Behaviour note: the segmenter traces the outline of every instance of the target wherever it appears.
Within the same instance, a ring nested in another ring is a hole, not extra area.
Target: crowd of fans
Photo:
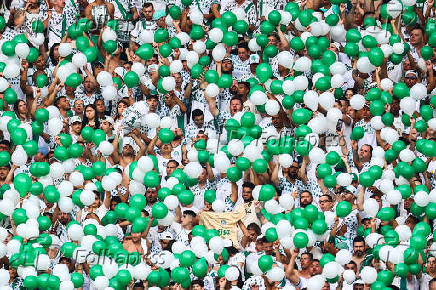
[[[434,0],[296,0],[153,0],[2,0],[0,14],[0,289],[193,289],[252,289],[285,290],[367,289],[436,290],[436,243],[434,239],[436,212],[436,77],[436,6]]]

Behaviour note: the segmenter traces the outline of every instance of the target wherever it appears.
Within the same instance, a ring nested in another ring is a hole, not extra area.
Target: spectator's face
[[[55,5],[57,5],[59,7],[65,7],[65,0],[56,0],[54,1]]]
[[[73,110],[78,114],[82,114],[84,110],[84,102],[81,100],[76,100],[74,104],[74,106]]]
[[[71,87],[67,86],[65,86],[65,90],[67,95],[71,95],[70,96],[74,94],[75,89]]]
[[[72,125],[72,132],[76,134],[77,135],[79,135],[81,131],[82,127],[82,126],[81,122],[74,122]]]
[[[45,68],[45,64],[44,57],[40,55],[37,59],[34,64],[36,66],[37,70],[43,70]]]
[[[278,46],[277,45],[277,40],[275,36],[268,36],[268,45]]]
[[[124,103],[120,102],[117,107],[118,114],[121,115],[127,107],[128,106]]]
[[[333,202],[326,196],[321,196],[319,200],[321,210],[324,212],[326,211],[330,211],[331,210],[333,206]]]
[[[322,290],[330,290],[330,286],[329,282],[326,281],[324,284],[324,287],[323,285]]]
[[[354,284],[353,286],[353,290],[363,290],[365,289],[364,284]]]
[[[141,239],[141,233],[133,233],[131,234],[132,236],[132,241],[135,243],[139,242]]]
[[[134,150],[132,146],[128,144],[123,147],[123,153],[122,151],[123,156],[134,156]]]
[[[365,162],[369,161],[371,157],[370,147],[366,145],[362,145],[359,151],[359,159]]]
[[[89,78],[88,76],[87,79],[86,77],[83,84],[86,92],[89,93],[93,91],[94,91],[95,87],[94,85]]]
[[[249,231],[248,229],[249,234],[249,238],[251,241],[255,241],[257,237],[257,234],[255,230],[250,229]]]
[[[246,61],[247,60],[249,56],[248,52],[246,48],[238,48],[238,56],[242,61]]]
[[[355,272],[356,274],[357,272],[357,268],[355,264],[350,263],[345,265],[344,264],[344,269],[347,270],[351,270]]]
[[[313,202],[313,198],[311,194],[307,192],[303,192],[300,197],[300,204],[304,207],[312,203]]]
[[[150,98],[146,100],[147,105],[148,105],[151,112],[155,112],[157,108],[158,104],[158,102],[156,98]]]
[[[69,101],[64,97],[65,98],[61,98],[59,102],[59,108],[64,110],[66,111],[70,110],[70,108]]]
[[[154,10],[153,6],[150,6],[145,8],[144,7],[143,12],[145,17],[147,21],[151,21],[152,19],[152,15],[153,17]]]
[[[167,165],[166,170],[167,176],[170,176],[174,171],[177,167],[175,163],[173,162],[169,162]]]
[[[421,30],[419,29],[415,29],[411,31],[410,36],[410,43],[414,46],[421,45],[423,41],[423,35]]]
[[[176,86],[180,86],[182,83],[182,78],[180,73],[176,73],[174,74],[173,75],[173,76],[175,80]]]
[[[157,198],[157,190],[155,189],[149,188],[148,190],[147,188],[146,194],[146,198],[147,202],[152,203],[156,202]]]
[[[354,242],[353,245],[353,251],[354,255],[358,257],[362,257],[364,253],[365,249],[365,247],[364,242]]]
[[[303,254],[302,256],[301,254],[300,265],[301,263],[301,268],[304,270],[308,269],[311,265],[312,264],[312,260],[309,255],[305,254]]]
[[[68,213],[60,212],[59,215],[59,220],[61,224],[66,225],[70,220],[70,215]]]
[[[248,94],[249,90],[244,84],[240,83],[239,82],[237,89],[237,94],[241,96],[246,96]]]
[[[1,166],[3,167],[0,167],[0,178],[1,180],[5,180],[9,172],[9,168],[5,166]]]
[[[105,109],[105,105],[103,100],[97,100],[95,103],[96,109],[98,113],[104,113]]]
[[[105,121],[102,121],[100,125],[100,128],[106,133],[110,133],[112,130],[112,126],[109,122]]]
[[[345,190],[342,195],[343,195],[343,199],[346,201],[350,202],[350,203],[354,204],[355,197],[354,196],[350,191],[346,190]]]
[[[272,116],[272,122],[273,126],[277,129],[281,129],[283,126],[282,120],[281,119],[279,115],[274,115],[276,116]]]
[[[16,14],[16,15],[14,19],[14,25],[18,27],[20,27],[24,24],[25,20],[25,14],[23,13],[20,13]]]
[[[436,258],[434,257],[429,257],[427,263],[427,272],[429,272],[434,273],[436,270]]]
[[[94,119],[95,117],[95,110],[91,107],[87,107],[85,111],[85,116],[90,120]]]
[[[204,167],[202,170],[202,172],[198,178],[198,181],[201,182],[205,182],[207,179],[207,171]]]
[[[25,114],[27,110],[26,105],[26,103],[25,102],[21,100],[21,101],[18,102],[18,113],[23,114]]]
[[[203,287],[202,287],[198,284],[194,284],[192,288],[194,290],[202,290],[205,288]]]
[[[273,243],[271,242],[266,242],[268,243],[264,243],[263,248],[263,252],[264,250],[266,254],[271,255],[273,252]]]
[[[231,101],[230,106],[230,112],[232,116],[238,112],[242,111],[242,104],[240,100],[235,99]]]
[[[311,267],[310,272],[312,276],[315,275],[323,274],[322,273],[323,269],[322,268],[319,261],[314,261],[311,263]]]
[[[231,72],[233,68],[232,61],[227,59],[222,62],[222,71],[226,73],[227,73]]]
[[[411,73],[410,73],[405,76],[405,81],[406,85],[410,88],[416,84],[418,80],[417,76]]]
[[[203,114],[198,116],[197,116],[193,118],[193,120],[197,127],[199,128],[203,127],[204,121],[204,116]]]
[[[345,96],[349,101],[353,95],[353,91],[351,90],[346,90],[345,95]]]
[[[247,202],[251,201],[253,199],[252,195],[252,191],[254,191],[249,187],[243,187],[242,192],[242,196],[244,201]]]
[[[183,214],[181,218],[181,225],[184,226],[188,226],[192,224],[193,218],[193,217],[189,215]]]

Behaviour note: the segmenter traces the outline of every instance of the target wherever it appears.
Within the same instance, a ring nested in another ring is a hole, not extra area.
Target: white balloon
[[[405,97],[400,100],[400,106],[401,110],[408,115],[412,115],[414,112],[416,108],[416,102],[414,98],[410,97]]]
[[[60,44],[58,48],[58,52],[61,57],[66,57],[72,53],[72,48],[71,43],[60,43]]]
[[[294,201],[293,197],[289,194],[283,193],[279,198],[279,202],[280,206],[286,210],[290,210],[292,209],[294,205]]]
[[[369,58],[365,56],[365,57],[358,58],[358,60],[356,64],[356,66],[359,71],[363,73],[367,73],[367,74],[371,72],[375,69],[375,66],[370,63]]]
[[[112,144],[108,141],[104,140],[99,144],[98,149],[104,156],[108,156],[111,155],[114,149]]]
[[[293,159],[291,155],[289,154],[283,154],[279,155],[279,161],[280,165],[284,168],[288,168],[292,165]]]
[[[271,116],[274,116],[278,114],[280,110],[280,106],[278,102],[276,100],[270,99],[266,101],[265,108],[266,113]]]
[[[290,95],[292,95],[295,91],[296,90],[295,87],[294,82],[290,80],[285,80],[282,84],[282,88],[285,94]]]
[[[380,85],[382,90],[387,91],[391,90],[393,87],[393,81],[388,78],[385,78],[380,81]]]
[[[20,74],[20,66],[16,64],[13,63],[8,63],[4,69],[3,74],[4,77],[9,79],[12,78],[17,78]]]
[[[411,89],[410,87],[410,96],[415,99],[418,100],[422,100],[426,98],[427,96],[427,89],[425,85],[421,83],[416,83]]]
[[[395,19],[396,18],[400,15],[403,9],[403,5],[400,2],[396,1],[391,1],[387,3],[387,13]]]
[[[339,88],[343,86],[345,81],[343,75],[337,74],[335,76],[334,74],[332,78],[331,79],[331,87],[334,88]]]
[[[58,204],[60,210],[65,213],[69,213],[72,212],[74,206],[71,198],[67,197],[64,196],[59,199]]]
[[[83,53],[79,52],[77,53],[75,53],[72,58],[72,63],[78,68],[80,68],[86,65],[88,61],[87,60],[86,56]]]
[[[339,272],[340,265],[336,262],[330,262],[326,264],[325,264],[323,268],[323,275],[328,279],[332,279],[338,276]]]
[[[103,87],[112,85],[113,83],[112,75],[107,71],[100,71],[97,76],[96,79],[99,84]]]
[[[55,136],[59,134],[62,131],[63,127],[63,123],[61,119],[57,118],[53,118],[48,121],[48,130],[50,134],[50,135]]]
[[[317,111],[318,109],[318,94],[314,91],[312,90],[308,90],[304,95],[303,99],[304,103],[309,109],[313,111]]]
[[[230,266],[225,272],[225,278],[229,281],[236,281],[238,279],[239,275],[239,271],[237,267],[233,266]]]
[[[198,63],[199,57],[198,53],[194,51],[188,51],[186,55],[186,61],[191,64],[193,65],[197,63]]]
[[[330,71],[332,75],[344,75],[346,73],[347,69],[344,63],[340,62],[334,62],[330,67]]]
[[[155,113],[149,112],[145,117],[145,122],[148,127],[153,128],[158,128],[160,124],[160,116]]]
[[[307,280],[307,290],[320,290],[324,287],[325,281],[325,279],[323,275],[316,275],[314,276],[313,276]]]
[[[268,271],[267,272],[266,274],[267,278],[271,280],[276,282],[281,281],[282,281],[285,276],[285,273],[283,269],[279,267],[274,267]]]
[[[356,277],[355,272],[353,270],[347,269],[349,270],[345,270],[342,275],[345,281],[349,284],[353,283],[355,281]]]
[[[220,43],[223,37],[223,33],[221,29],[217,28],[212,28],[209,32],[209,38],[212,42],[216,43]]]
[[[233,139],[228,143],[227,148],[228,152],[234,156],[239,156],[244,150],[244,145],[242,141],[238,139]]]
[[[172,73],[176,73],[180,72],[183,68],[183,65],[181,61],[179,60],[173,60],[170,64],[170,72]]]
[[[95,200],[95,195],[92,191],[88,190],[83,190],[80,194],[79,198],[82,204],[86,206],[89,206],[93,204]]]
[[[373,198],[369,198],[364,201],[364,210],[367,215],[371,217],[375,217],[377,214],[379,210],[379,206],[378,202],[374,199]]]
[[[399,240],[402,242],[407,242],[410,238],[412,234],[411,229],[406,225],[398,225],[395,229],[399,236]]]
[[[336,262],[343,266],[351,261],[352,257],[352,256],[351,252],[346,249],[342,249],[337,252],[336,255]]]
[[[83,185],[84,179],[82,173],[75,171],[77,172],[73,172],[70,174],[69,181],[75,186],[79,186]]]
[[[293,61],[291,60],[293,59],[291,53],[288,51],[281,51],[277,56],[278,62],[280,65],[284,67],[289,69],[292,68]]]
[[[206,95],[212,98],[216,98],[214,97],[218,96],[220,88],[216,85],[217,84],[211,83],[209,84],[208,84],[205,90]]]
[[[361,271],[360,275],[365,284],[371,284],[375,282],[377,278],[377,270],[374,268],[369,266],[365,266]]]
[[[109,85],[102,88],[102,92],[101,92],[104,99],[104,100],[108,102],[113,101],[116,99],[117,95],[117,90],[113,85]]]
[[[164,77],[162,80],[162,87],[167,91],[173,91],[175,89],[176,83],[174,78],[172,77]]]
[[[206,50],[206,46],[204,42],[199,40],[197,40],[197,41],[193,43],[193,50],[199,54],[203,54]]]
[[[346,31],[345,30],[343,25],[341,24],[331,27],[330,34],[333,40],[337,42],[344,42],[345,40]]]
[[[105,28],[102,34],[102,41],[105,42],[112,40],[112,41],[116,41],[117,39],[117,35],[115,31],[109,27],[105,27]]]
[[[0,92],[4,92],[9,86],[9,82],[3,77],[0,77]]]
[[[260,91],[256,91],[252,93],[250,97],[250,101],[255,105],[262,105],[266,103],[268,99],[267,95],[264,92]]]
[[[144,65],[142,63],[138,62],[134,62],[131,67],[131,71],[136,72],[139,77],[140,77],[145,74],[146,69]]]
[[[291,231],[292,229],[290,224],[289,221],[285,220],[281,220],[277,223],[276,228],[277,234],[280,240],[286,237],[291,235]]]
[[[203,25],[203,16],[202,12],[197,9],[192,9],[190,12],[190,16],[189,16],[192,22],[197,25]]]
[[[152,43],[154,40],[154,36],[152,31],[150,30],[142,30],[139,36],[139,40],[140,39],[142,43]]]
[[[308,87],[308,79],[307,77],[303,75],[298,75],[300,76],[295,77],[293,81],[295,88],[295,90],[306,90]]]
[[[304,56],[299,58],[295,61],[295,62],[293,67],[295,71],[296,70],[302,72],[306,72],[310,71],[310,69],[312,62],[308,57]]]
[[[55,162],[51,164],[50,165],[50,171],[49,173],[51,178],[55,179],[59,179],[60,178],[64,175],[65,171],[63,165],[59,162]]]
[[[201,174],[203,169],[200,163],[198,162],[190,162],[184,167],[183,171],[191,178],[195,178],[194,179],[198,178]]]
[[[429,198],[427,193],[424,191],[419,191],[415,194],[414,199],[414,200],[417,205],[421,207],[423,207],[427,206],[429,202]]]
[[[11,162],[15,165],[19,167],[26,164],[28,158],[27,154],[21,145],[18,145],[13,153],[12,152],[11,158]]]
[[[104,289],[109,286],[109,279],[107,277],[103,276],[97,276],[93,284],[94,284],[95,288],[99,290]]]
[[[218,200],[215,200],[212,204],[212,208],[214,211],[219,213],[224,212],[225,208],[225,204],[224,201],[220,200],[216,199]]]
[[[395,42],[392,46],[393,52],[396,54],[403,54],[404,52],[404,44],[400,42],[396,43]]]
[[[257,43],[256,39],[254,38],[250,39],[250,40],[248,44],[248,46],[251,52],[257,52],[261,50],[261,48]]]
[[[212,56],[215,61],[222,61],[225,57],[226,53],[226,49],[225,48],[222,44],[219,44],[213,48],[212,52]]]
[[[211,250],[212,251],[217,254],[221,254],[224,248],[224,243],[222,238],[218,236],[213,236],[209,241],[209,247]]]
[[[22,59],[26,58],[28,55],[30,51],[30,49],[27,43],[17,43],[15,47],[15,54]]]

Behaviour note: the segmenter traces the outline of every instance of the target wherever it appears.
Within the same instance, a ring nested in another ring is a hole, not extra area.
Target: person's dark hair
[[[432,278],[434,279],[430,280],[429,284],[429,288],[432,288],[430,287],[432,284],[436,284],[436,278]]]
[[[146,100],[154,99],[158,100],[158,96],[153,94],[148,95],[146,96]]]
[[[1,140],[0,143],[0,145],[5,145],[10,147],[11,144],[10,141],[6,140]]]
[[[231,247],[226,247],[227,250],[230,256],[232,256],[238,253],[239,251],[233,246],[229,246]]]
[[[129,104],[127,101],[126,101],[122,99],[123,100],[120,100],[117,104],[117,108],[114,120],[116,121],[117,120],[122,116],[118,113],[118,105],[121,103],[125,104],[128,108]]]
[[[417,30],[421,30],[423,37],[425,33],[425,32],[424,28],[420,25],[416,24],[418,25],[416,25],[409,31]]]
[[[196,213],[194,211],[190,210],[185,210],[184,212],[183,210],[183,215],[188,215],[192,217],[193,218],[197,217],[196,216]]]
[[[54,106],[58,107],[59,103],[62,98],[66,98],[66,96],[60,96],[56,98],[54,102]]]
[[[192,112],[192,119],[194,119],[196,117],[204,115],[203,111],[202,111],[199,109],[194,109]]]
[[[302,192],[301,190],[300,196],[304,193],[306,192],[310,194],[309,195],[313,197],[313,194],[308,190],[303,190]]]
[[[373,149],[372,145],[368,144],[364,144],[364,145],[369,147],[369,150],[372,157],[372,153]]]
[[[248,181],[245,181],[242,185],[243,189],[244,187],[248,187],[253,190],[255,187],[256,186],[252,183]]]
[[[153,7],[153,3],[149,2],[148,2],[144,3],[143,9],[144,8],[149,8],[150,6]]]
[[[202,280],[193,280],[191,284],[192,286],[197,285],[201,286],[199,287],[204,287],[204,281]]]
[[[256,234],[257,235],[259,235],[257,236],[261,235],[261,228],[255,223],[251,223],[247,226],[247,230],[254,230]]]
[[[331,203],[333,201],[333,197],[331,195],[327,194],[324,194],[320,197],[327,197]]]
[[[176,164],[176,166],[179,166],[179,162],[173,159],[172,159],[170,160],[169,160],[167,164],[172,163]]]
[[[242,106],[243,102],[241,98],[236,96],[235,96],[231,98],[230,103],[235,100],[241,101],[240,102]]]
[[[86,116],[86,112],[87,108],[91,107],[95,112],[94,123],[95,121],[95,129],[101,128],[100,127],[100,122],[97,115],[97,111],[95,106],[93,105],[95,104],[88,104],[84,109],[84,114],[82,123],[82,127],[84,127],[88,125],[89,121],[88,117]]]
[[[364,237],[360,236],[356,236],[353,240],[353,246],[354,244],[354,243],[359,242],[363,242],[365,245],[365,241]]]
[[[249,50],[249,48],[247,43],[246,42],[242,42],[237,45],[238,50],[239,48],[243,48],[247,50],[248,52]]]
[[[60,43],[55,43],[50,49],[49,53],[49,57],[52,64],[52,65],[56,66],[57,65],[59,60],[56,60],[54,55],[54,51],[56,47],[59,47]]]
[[[357,264],[352,260],[351,260],[346,264],[351,264],[356,266],[357,268]]]
[[[309,252],[305,252],[300,255],[305,255],[309,256],[310,260],[313,261],[313,254]]]

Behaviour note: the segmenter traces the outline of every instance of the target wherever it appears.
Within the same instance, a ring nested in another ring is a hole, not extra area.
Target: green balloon
[[[272,69],[270,65],[266,63],[262,63],[258,65],[256,69],[256,75],[261,82],[264,83],[269,79],[272,77]]]
[[[299,155],[303,156],[307,156],[312,148],[312,146],[309,141],[305,140],[304,140],[297,142],[295,149]]]
[[[30,177],[26,174],[24,173],[20,173],[14,177],[14,187],[20,194],[20,196],[24,197],[29,190],[32,185],[32,181]]]
[[[275,26],[271,23],[268,21],[263,21],[260,26],[261,33],[267,35],[271,34],[275,29]]]
[[[168,211],[168,209],[166,205],[160,202],[158,202],[154,204],[152,208],[152,216],[157,219],[162,219],[167,215]]]
[[[89,47],[89,39],[87,37],[81,36],[76,39],[76,48],[80,51],[82,51]]]
[[[6,21],[4,17],[2,16],[0,16],[0,31],[4,29],[6,25]]]
[[[271,200],[276,194],[276,192],[275,187],[269,184],[264,184],[266,185],[262,185],[262,186],[259,193],[259,201],[266,201]]]
[[[52,185],[47,185],[49,186],[45,187],[44,191],[43,191],[45,199],[49,202],[52,203],[59,201],[60,195],[59,191]]]
[[[377,218],[378,218],[384,221],[389,221],[394,219],[396,214],[394,209],[389,207],[384,207],[386,208],[381,208],[379,212],[377,214]]]
[[[253,170],[257,173],[265,173],[267,171],[268,167],[267,161],[263,159],[256,159],[253,163]]]
[[[9,164],[11,157],[9,152],[7,151],[0,151],[0,165],[1,167],[6,166]]]
[[[272,257],[268,255],[264,254],[266,255],[262,255],[258,260],[258,266],[262,272],[265,272],[270,270],[271,268],[272,270],[273,261]]]
[[[173,140],[175,135],[174,134],[170,129],[166,128],[161,128],[158,134],[159,140],[161,140],[162,143],[167,144],[171,143]]]
[[[46,75],[41,73],[41,74],[38,75],[36,79],[36,83],[38,88],[42,88],[48,83],[48,79]]]
[[[166,41],[168,39],[169,35],[169,34],[167,30],[162,28],[160,28],[156,30],[154,36],[154,41],[157,43],[162,43]]]
[[[272,10],[268,15],[268,21],[274,26],[280,25],[279,24],[281,20],[281,14],[276,10]]]
[[[66,80],[65,85],[69,87],[74,88],[78,87],[82,82],[82,78],[80,74],[76,73],[72,73],[72,74],[68,76]]]
[[[369,59],[371,64],[375,66],[379,66],[383,63],[384,59],[384,54],[382,50],[378,47],[374,47],[370,49],[369,54]]]
[[[332,169],[330,165],[325,163],[324,164],[320,164],[317,169],[316,173],[317,173],[318,178],[322,179],[328,175],[332,174]]]
[[[248,32],[249,27],[248,23],[244,20],[237,20],[235,24],[233,26],[233,30],[237,32],[239,34],[244,34]]]
[[[417,14],[413,11],[406,11],[402,14],[402,18],[401,16],[403,22],[406,26],[410,26],[415,25],[418,19]]]
[[[232,75],[226,74],[222,74],[217,83],[219,88],[230,88],[232,86],[233,80],[231,76]]]
[[[307,9],[300,11],[298,18],[301,24],[301,25],[306,27],[312,23],[313,21],[313,15],[312,15],[314,11],[311,9]]]
[[[97,48],[95,47],[89,47],[85,49],[81,52],[86,56],[88,62],[91,63],[95,61],[96,60],[99,53]]]
[[[299,109],[294,110],[292,114],[292,121],[298,125],[305,124],[309,121],[312,116],[313,112],[309,110],[303,108],[299,108]]]
[[[293,37],[290,42],[290,47],[296,51],[300,51],[304,49],[304,44],[300,37]]]
[[[325,220],[315,220],[312,224],[311,228],[314,233],[318,235],[321,235],[325,233],[328,228],[327,224],[326,224]]]
[[[336,215],[341,218],[348,216],[351,212],[352,211],[352,207],[351,203],[350,203],[346,201],[342,201],[338,203],[336,207]]]
[[[148,43],[144,43],[146,44],[142,44],[136,51],[136,53],[141,59],[145,60],[149,60],[153,57],[154,51],[154,49],[152,45]]]
[[[303,232],[299,232],[294,235],[293,242],[296,248],[300,249],[305,248],[308,244],[309,239],[308,238],[307,234]]]
[[[3,54],[5,54],[7,56],[13,56],[15,53],[15,49],[16,43],[13,41],[5,41],[2,45],[2,49],[1,47]]]
[[[7,104],[12,105],[10,104],[15,104],[18,98],[16,92],[11,88],[7,88],[4,92],[3,99]]]
[[[158,173],[157,173],[153,171],[150,171],[146,173],[144,177],[144,184],[148,187],[157,187],[160,183],[160,179]]]
[[[170,56],[171,52],[172,54],[172,49],[170,45],[165,43],[164,44],[163,43],[159,49],[159,53],[160,53],[162,57],[166,58],[166,57]]]
[[[235,182],[236,182],[242,178],[242,172],[236,167],[230,167],[227,171],[227,177],[230,181]]]
[[[40,231],[44,231],[48,230],[51,226],[52,223],[51,222],[50,218],[47,216],[39,216],[37,219],[39,225],[39,229]]]
[[[346,33],[346,41],[350,43],[355,43],[359,42],[362,38],[360,33],[357,29],[351,28],[353,29],[349,29]]]
[[[189,267],[193,265],[196,259],[196,257],[194,253],[190,250],[186,250],[182,252],[179,258],[180,264],[183,267]]]
[[[359,139],[363,138],[364,134],[364,129],[361,127],[354,127],[352,131],[352,136],[354,140],[361,140]]]
[[[236,45],[238,42],[238,36],[236,32],[232,31],[228,31],[224,33],[222,41],[224,44],[230,47]]]
[[[171,5],[169,9],[169,13],[172,19],[176,20],[180,18],[181,14],[181,10],[180,7],[179,7],[175,5]]]
[[[277,240],[278,239],[278,235],[276,229],[274,227],[270,227],[269,230],[268,228],[265,234],[266,239],[270,242],[273,242]]]
[[[206,275],[208,270],[208,266],[206,260],[203,258],[202,258],[198,260],[192,265],[192,271],[195,276],[201,279],[202,278]]]
[[[14,144],[18,145],[22,145],[26,142],[27,136],[25,129],[21,128],[16,128],[13,132],[9,133],[11,134],[11,140]]]
[[[268,36],[264,34],[259,34],[256,38],[256,42],[260,47],[264,47],[268,44],[269,40],[268,41]]]
[[[345,46],[344,49],[345,54],[346,54],[350,57],[357,56],[359,53],[359,46],[355,43],[348,42]]]
[[[195,23],[192,27],[190,34],[190,37],[195,40],[199,40],[203,38],[205,34],[203,27],[199,25],[195,25]]]
[[[203,72],[204,68],[200,64],[196,64],[192,66],[191,71],[191,77],[195,79],[196,79],[200,78]]]
[[[132,71],[128,71],[124,76],[124,81],[126,85],[128,88],[132,88],[138,85],[139,82],[139,78],[136,72]]]
[[[178,194],[178,198],[181,204],[184,205],[188,205],[192,204],[194,200],[194,196],[192,192],[193,191],[188,190],[184,190]]]
[[[118,48],[118,45],[116,41],[112,40],[108,40],[108,41],[103,43],[103,47],[106,52],[110,54],[114,53]]]

